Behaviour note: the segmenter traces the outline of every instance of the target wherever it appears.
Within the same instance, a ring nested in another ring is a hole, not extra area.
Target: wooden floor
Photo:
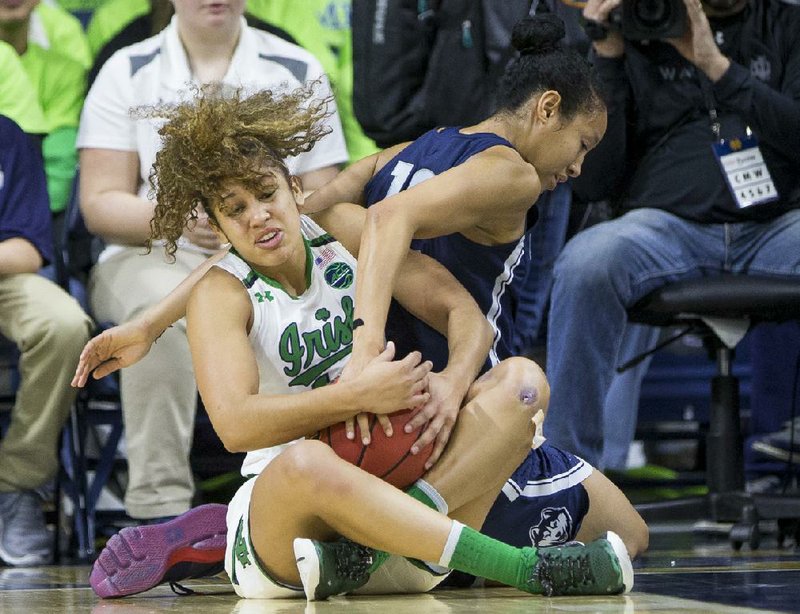
[[[473,589],[436,591],[427,595],[348,598],[336,598],[327,602],[308,604],[301,600],[238,600],[224,577],[193,581],[185,584],[202,594],[179,597],[163,586],[135,597],[104,601],[97,598],[88,586],[88,566],[54,566],[24,569],[0,568],[0,613],[47,613],[140,614],[165,612],[194,614],[307,613],[345,613],[418,614],[490,612],[494,614],[540,612],[621,612],[701,612],[705,613],[774,612],[800,612],[800,552],[794,548],[778,549],[774,537],[766,537],[759,550],[734,552],[725,538],[716,538],[692,531],[690,527],[657,527],[653,528],[650,551],[636,563],[636,578],[633,593],[621,597],[547,598],[529,596],[512,589]]]

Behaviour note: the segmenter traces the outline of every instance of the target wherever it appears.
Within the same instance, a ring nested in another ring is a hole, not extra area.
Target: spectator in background
[[[31,19],[31,28],[32,42],[37,42],[46,47],[51,46],[62,54],[72,58],[86,69],[90,67],[91,57],[88,43],[81,21],[68,10],[52,0],[37,0],[33,3],[35,7]]]
[[[682,38],[643,44],[623,39],[619,32],[608,28],[608,14],[622,0],[589,0],[583,14],[605,31],[605,37],[593,42],[597,69],[611,91],[608,132],[595,154],[588,158],[577,184],[598,198],[621,193],[622,218],[596,225],[572,238],[557,261],[549,324],[547,371],[554,391],[544,433],[556,444],[600,465],[607,436],[604,430],[603,407],[627,332],[626,309],[650,292],[670,282],[728,272],[800,278],[800,157],[796,139],[800,131],[800,8],[777,0],[686,1],[689,24]],[[771,179],[759,187],[771,197],[754,198],[730,188],[713,147],[721,139],[751,148],[750,131],[757,141]],[[615,429],[632,429],[636,416],[624,411],[616,413]]]
[[[364,133],[354,116],[352,108],[353,77],[352,72],[352,49],[350,37],[351,0],[305,0],[301,2],[282,0],[247,0],[245,8],[245,15],[250,26],[270,32],[299,45],[309,51],[319,60],[333,87],[351,162],[378,151],[376,145]],[[89,76],[90,86],[104,62],[118,49],[156,34],[167,25],[173,13],[172,3],[168,0],[108,0],[93,16],[88,26],[87,33],[92,54],[95,60]]]
[[[43,0],[43,3],[60,7],[75,16],[85,28],[94,11],[108,0]]]
[[[56,452],[60,432],[75,394],[69,382],[80,352],[92,329],[92,323],[74,299],[54,283],[35,273],[53,257],[50,213],[42,159],[38,144],[7,117],[0,115],[0,332],[18,346],[20,380],[8,430],[0,443],[0,557],[8,565],[22,566],[46,564],[52,560],[54,540],[46,528],[40,492],[55,476],[58,466]],[[0,60],[0,83],[4,82],[5,64]]]
[[[77,164],[75,142],[80,111],[85,93],[86,68],[75,56],[76,44],[84,36],[79,24],[72,23],[76,19],[61,9],[47,5],[38,7],[38,0],[25,0],[13,4],[8,0],[0,0],[0,39],[11,45],[19,56],[44,114],[46,135],[42,147],[44,156],[51,210],[54,214],[63,211],[69,198]]]
[[[90,84],[102,65],[114,52],[123,47],[157,34],[168,24],[174,12],[171,0],[106,0],[103,5],[95,10],[86,28],[86,32],[94,67],[91,72]],[[144,20],[143,25],[133,26],[133,31],[117,39],[121,32],[131,29],[132,24],[137,24]],[[108,44],[109,50],[103,51]]]
[[[90,88],[103,65],[116,51],[157,34],[168,25],[174,13],[173,0],[108,0],[92,17],[86,29],[93,60],[88,79]],[[252,16],[246,12],[245,17],[249,26],[272,33],[292,43],[297,42],[284,31]]]
[[[125,322],[169,293],[191,271],[221,246],[203,214],[188,226],[174,262],[167,262],[157,249],[145,256],[142,247],[149,236],[155,203],[147,199],[147,180],[160,143],[154,122],[130,117],[129,109],[144,105],[174,102],[187,95],[189,85],[216,82],[253,89],[293,87],[299,83],[319,80],[319,96],[329,98],[330,90],[322,68],[310,53],[275,36],[247,26],[243,17],[244,0],[238,0],[222,5],[201,5],[190,0],[175,0],[175,14],[169,26],[156,36],[116,52],[101,69],[89,93],[81,121],[79,144],[81,151],[81,208],[89,230],[111,244],[94,268],[90,282],[90,301],[97,319]],[[121,375],[121,393],[127,440],[129,480],[125,501],[129,515],[146,520],[179,514],[189,509],[194,490],[189,457],[197,394],[183,322],[165,332],[146,359]],[[289,168],[302,179],[305,190],[313,190],[334,177],[348,157],[335,107],[326,122],[331,133],[307,152],[289,160]]]
[[[261,20],[284,29],[303,47],[312,53],[321,63],[329,77],[334,90],[351,163],[378,151],[378,147],[364,132],[354,115],[352,98],[353,90],[353,65],[351,31],[352,0],[305,0],[301,3],[294,0],[247,0],[247,11]]]
[[[0,112],[15,122],[27,133],[37,135],[44,135],[46,131],[46,124],[44,116],[29,78],[14,48],[0,40]]]

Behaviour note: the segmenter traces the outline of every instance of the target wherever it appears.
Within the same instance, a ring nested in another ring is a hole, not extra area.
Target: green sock
[[[434,487],[422,479],[420,479],[405,490],[406,494],[434,510],[444,514],[448,513],[448,506],[444,499]],[[417,567],[429,572],[440,573],[448,573],[446,568],[437,569],[435,562],[428,563],[412,558],[406,559]]]
[[[538,560],[537,549],[528,547],[520,548],[514,547],[484,535],[477,531],[453,520],[453,526],[440,564],[475,576],[494,580],[527,592],[542,593],[542,588],[537,580],[533,580],[533,571]],[[448,561],[448,552],[451,548],[452,550]],[[455,546],[450,545],[455,540]]]

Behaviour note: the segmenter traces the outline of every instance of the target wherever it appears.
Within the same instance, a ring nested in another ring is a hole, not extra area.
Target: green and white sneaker
[[[560,546],[538,548],[538,561],[535,566],[529,584],[532,590],[541,586],[541,591],[545,596],[568,595],[594,595],[617,594],[629,592],[633,586],[634,578],[632,565],[626,548],[622,540],[616,533],[609,531],[603,536],[585,545],[579,542],[574,542]]]
[[[355,543],[346,539],[341,539],[335,542],[324,542],[303,538],[295,538],[293,544],[297,566],[306,596],[308,601],[319,601],[335,595],[342,595],[357,589],[367,583],[371,574],[380,564],[382,560],[373,549]]]

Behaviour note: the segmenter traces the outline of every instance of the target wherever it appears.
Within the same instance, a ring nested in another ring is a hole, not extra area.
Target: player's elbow
[[[82,196],[80,202],[80,209],[86,229],[93,235],[100,237],[106,238],[108,226],[102,212],[102,203],[103,193],[89,192]]]
[[[214,426],[215,430],[220,440],[227,451],[234,454],[248,451],[246,439],[240,426],[238,428],[227,425],[222,426]]]
[[[237,453],[246,452],[253,448],[250,439],[252,434],[241,419],[236,419],[236,412],[234,407],[221,403],[216,404],[206,404],[207,411],[213,427],[222,444],[229,453]]]
[[[412,227],[408,214],[408,207],[404,207],[390,198],[376,203],[368,208],[366,218],[365,229],[377,233],[390,231],[392,236],[406,236],[410,242],[416,229]]]
[[[5,241],[14,245],[14,250],[13,257],[8,259],[4,264],[4,273],[24,273],[33,274],[40,270],[44,264],[44,260],[36,247],[26,239],[19,237],[14,237]]]
[[[479,339],[482,346],[486,348],[486,353],[488,353],[492,346],[494,339],[494,330],[485,317],[482,317],[475,328],[475,336]]]

